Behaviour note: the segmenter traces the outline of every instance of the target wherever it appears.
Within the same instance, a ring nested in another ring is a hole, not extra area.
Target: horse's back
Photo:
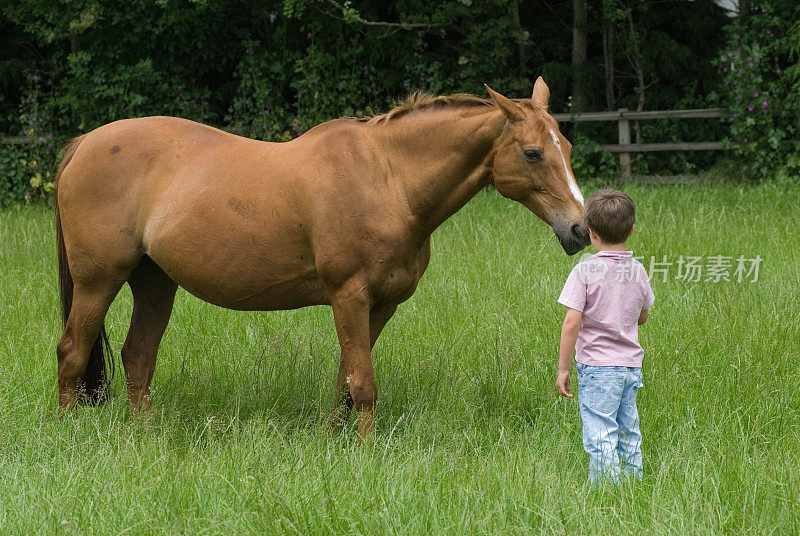
[[[235,136],[195,122],[171,117],[148,117],[144,118],[120,120],[100,127],[84,136],[59,180],[59,194],[67,211],[83,202],[96,204],[102,200],[112,204],[114,200],[122,200],[138,189],[152,194],[152,188],[191,161],[194,154],[208,151],[223,145]]]

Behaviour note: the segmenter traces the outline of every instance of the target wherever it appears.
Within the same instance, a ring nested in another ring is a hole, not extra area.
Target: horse
[[[234,310],[279,310],[330,304],[341,351],[336,387],[338,406],[346,419],[354,406],[361,436],[372,432],[377,389],[371,357],[371,349],[398,306],[412,295],[430,260],[430,234],[483,188],[492,183],[503,197],[518,201],[551,226],[566,254],[575,254],[590,242],[582,220],[583,198],[570,167],[571,146],[547,111],[550,90],[539,76],[530,99],[509,99],[486,86],[490,100],[471,95],[413,96],[385,114],[367,118],[340,118],[318,125],[288,143],[255,141],[174,116],[119,119],[70,141],[57,171],[55,211],[63,332],[57,346],[59,406],[63,415],[77,403],[98,404],[108,399],[106,315],[112,301],[127,281],[133,296],[132,318],[121,355],[130,404],[136,412],[151,409],[150,389],[158,347],[169,320],[178,286],[206,302]]]

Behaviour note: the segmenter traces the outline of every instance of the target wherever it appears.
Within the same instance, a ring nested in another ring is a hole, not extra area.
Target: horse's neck
[[[417,228],[413,230],[422,240],[426,240],[437,227],[460,209],[485,186],[492,181],[490,155],[493,144],[499,135],[506,121],[497,108],[471,110],[461,109],[431,111],[425,116],[416,113],[416,117],[398,118],[398,125],[385,125],[393,129],[391,137],[392,152],[404,161],[397,178],[403,183],[399,185]]]

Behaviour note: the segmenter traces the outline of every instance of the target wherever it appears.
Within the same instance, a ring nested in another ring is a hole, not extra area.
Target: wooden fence
[[[561,122],[605,122],[614,121],[618,122],[619,143],[600,145],[604,150],[619,154],[620,164],[623,180],[630,180],[632,175],[631,153],[663,151],[690,151],[719,150],[724,149],[721,141],[694,142],[642,143],[631,143],[630,121],[661,119],[680,119],[719,118],[723,115],[721,109],[698,109],[654,111],[632,111],[622,108],[616,111],[583,113],[579,115],[563,114],[552,114],[555,120]],[[666,179],[676,179],[674,176]]]

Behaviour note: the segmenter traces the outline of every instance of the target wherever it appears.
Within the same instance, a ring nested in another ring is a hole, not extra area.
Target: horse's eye
[[[539,162],[542,158],[542,154],[540,149],[534,148],[524,150],[524,156],[527,161],[532,162]]]

